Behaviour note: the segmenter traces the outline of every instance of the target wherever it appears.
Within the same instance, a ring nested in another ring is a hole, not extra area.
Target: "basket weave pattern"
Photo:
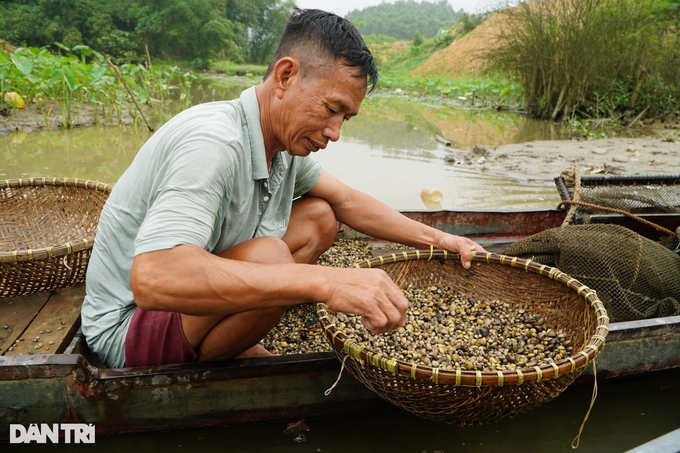
[[[336,327],[332,314],[324,304],[318,304],[319,318],[335,353],[352,375],[374,392],[390,402],[419,416],[462,426],[488,423],[532,409],[552,399],[566,389],[598,354],[603,347],[608,330],[609,318],[596,293],[557,269],[527,260],[492,254],[475,255],[471,269],[463,269],[459,255],[443,251],[410,251],[376,258],[359,263],[356,267],[381,267],[401,288],[446,285],[461,295],[479,300],[490,299],[508,303],[512,308],[522,308],[546,319],[546,326],[564,334],[571,340],[574,352],[569,358],[554,362],[545,362],[540,366],[502,371],[449,371],[387,358],[366,349]]]
[[[0,180],[0,297],[12,297],[52,290],[77,284],[83,281],[94,241],[100,213],[113,187],[108,184],[78,179],[43,178]]]

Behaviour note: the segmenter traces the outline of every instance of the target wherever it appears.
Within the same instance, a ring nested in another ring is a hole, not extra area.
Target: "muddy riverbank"
[[[451,156],[446,158],[448,163],[454,165],[468,165],[483,171],[504,175],[521,180],[536,181],[551,180],[563,170],[574,166],[584,174],[619,174],[623,175],[644,174],[680,173],[680,134],[676,131],[658,131],[644,137],[634,138],[619,137],[593,140],[550,140],[511,144],[494,147],[478,146],[471,150],[451,150]]]

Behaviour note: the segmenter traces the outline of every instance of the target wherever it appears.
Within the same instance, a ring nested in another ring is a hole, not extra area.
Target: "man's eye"
[[[333,108],[328,107],[328,110],[331,115],[334,115],[338,112],[332,109]]]

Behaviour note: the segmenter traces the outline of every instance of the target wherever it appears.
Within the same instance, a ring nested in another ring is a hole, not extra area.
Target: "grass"
[[[218,61],[212,63],[210,68],[211,72],[223,73],[229,75],[253,77],[263,77],[268,67],[264,65],[256,65],[240,64],[229,61]]]
[[[495,108],[505,110],[519,110],[522,105],[523,91],[520,85],[501,78],[487,76],[483,77],[455,78],[433,73],[427,77],[412,76],[410,72],[420,66],[436,51],[449,44],[450,40],[445,33],[440,33],[437,37],[425,40],[420,46],[413,46],[413,43],[402,41],[387,41],[369,36],[366,40],[376,60],[381,63],[379,68],[380,76],[379,88],[377,94],[392,94],[397,92],[404,96],[437,103],[448,104],[464,107],[487,108]]]

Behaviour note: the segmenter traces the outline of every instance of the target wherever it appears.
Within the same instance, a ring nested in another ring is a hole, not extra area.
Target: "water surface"
[[[478,143],[487,146],[561,137],[554,125],[512,113],[477,110],[465,110],[414,103],[404,99],[375,97],[367,101],[360,115],[344,125],[342,139],[314,155],[328,171],[344,182],[370,194],[396,209],[405,210],[428,209],[514,209],[554,207],[560,200],[552,184],[523,181],[487,173],[478,165],[463,164],[461,156]],[[76,128],[71,130],[15,132],[0,137],[0,179],[32,177],[72,177],[115,183],[151,134],[141,125],[136,126]],[[442,192],[442,199],[438,204],[421,198],[421,192],[427,186]],[[165,110],[151,115],[151,123],[157,128],[169,116]],[[436,136],[447,138],[450,147],[437,141]],[[215,100],[214,92],[208,92],[212,95],[202,100]]]
[[[600,382],[598,394],[589,417],[584,426],[578,450],[572,449],[571,444],[578,433],[592,398],[592,385],[586,384],[571,387],[552,401],[514,418],[482,426],[458,427],[422,419],[397,408],[362,414],[351,414],[341,417],[307,420],[310,432],[285,434],[286,423],[256,424],[236,427],[177,430],[169,432],[96,437],[96,445],[50,446],[49,452],[96,451],[101,453],[138,452],[151,452],[310,453],[481,453],[572,452],[617,453],[624,452],[680,427],[680,413],[677,409],[680,398],[680,371],[659,374],[650,378]],[[46,451],[33,444],[16,451]]]

